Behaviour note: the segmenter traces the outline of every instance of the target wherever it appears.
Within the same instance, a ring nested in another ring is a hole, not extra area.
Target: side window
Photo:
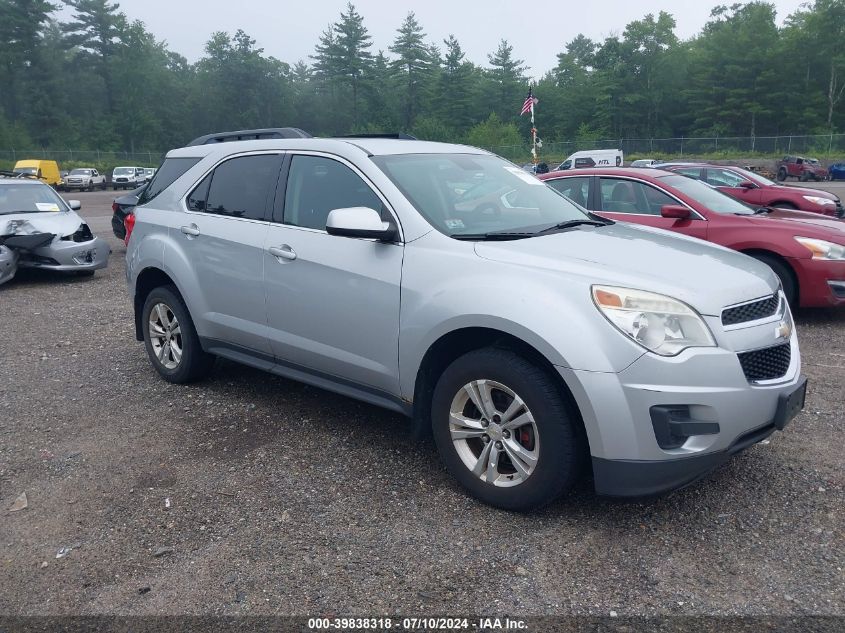
[[[234,158],[222,163],[213,171],[202,211],[209,213],[233,217],[260,220],[264,219],[269,193],[275,189],[280,167],[280,156],[273,154]],[[196,205],[202,198],[201,193],[205,180],[194,191],[188,199],[193,198]]]
[[[207,197],[212,177],[212,174],[208,174],[201,182],[188,196],[186,202],[188,209],[192,211],[205,211]]]
[[[706,182],[711,185],[717,187],[735,187],[745,179],[742,177],[728,170],[722,169],[707,168]]]
[[[576,158],[574,166],[576,168],[587,168],[595,166],[595,161],[589,157],[584,158]]]
[[[601,178],[601,188],[602,210],[608,212],[656,215],[660,215],[661,206],[669,204],[677,204],[676,200],[654,187],[640,182],[613,178]]]
[[[153,199],[185,173],[192,167],[198,163],[201,158],[189,158],[167,158],[162,164],[151,181],[141,195],[139,204],[143,204]]]
[[[582,207],[587,207],[589,187],[589,177],[575,177],[571,178],[563,178],[546,181],[548,185]]]
[[[378,211],[383,218],[388,217],[380,199],[373,191],[357,174],[344,164],[332,159],[315,156],[294,156],[291,162],[285,194],[284,223],[301,227],[324,230],[329,213],[334,209],[349,207],[367,207]]]
[[[701,168],[678,168],[671,170],[676,173],[696,179],[701,181]]]

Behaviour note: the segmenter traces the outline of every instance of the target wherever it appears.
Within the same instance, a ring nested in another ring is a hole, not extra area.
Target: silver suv
[[[592,215],[518,167],[485,151],[463,146],[387,138],[280,138],[200,144],[171,151],[140,200],[126,258],[129,291],[134,303],[137,339],[144,341],[151,363],[165,380],[181,384],[207,375],[217,355],[412,416],[419,434],[432,433],[445,466],[472,495],[503,509],[526,510],[542,506],[570,488],[590,460],[597,493],[624,496],[652,494],[687,485],[737,453],[784,427],[803,406],[806,387],[792,317],[775,275],[767,266],[737,252],[652,228],[616,223]]]

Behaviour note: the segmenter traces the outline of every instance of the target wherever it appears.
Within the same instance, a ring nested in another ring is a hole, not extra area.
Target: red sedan
[[[845,304],[845,221],[828,218],[806,212],[766,208],[756,209],[736,200],[701,182],[675,173],[654,169],[613,168],[609,169],[582,169],[575,173],[555,172],[538,176],[545,182],[580,205],[598,214],[615,220],[632,222],[669,230],[705,240],[743,252],[769,265],[780,278],[786,295],[793,306],[816,307]]]
[[[758,174],[738,167],[706,164],[672,163],[658,165],[659,169],[668,170],[703,181],[710,185],[731,196],[756,207],[765,206],[805,211],[842,218],[845,213],[845,208],[837,196],[826,191],[795,186],[780,185]]]

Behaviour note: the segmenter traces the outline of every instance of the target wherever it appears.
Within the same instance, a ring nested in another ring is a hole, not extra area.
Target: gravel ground
[[[656,499],[621,502],[594,496],[587,480],[575,492],[540,513],[525,516],[496,511],[465,496],[440,465],[433,446],[413,444],[405,419],[351,400],[223,361],[208,381],[185,388],[160,381],[133,336],[130,304],[125,292],[123,247],[107,230],[111,192],[73,195],[82,200],[94,230],[110,237],[114,250],[110,267],[87,280],[24,272],[0,290],[0,591],[1,614],[228,614],[351,615],[479,613],[633,615],[672,614],[845,615],[845,480],[841,447],[845,444],[842,408],[845,376],[845,311],[806,311],[797,318],[810,389],[805,412],[767,444],[754,447],[693,487]],[[25,491],[29,507],[13,514],[8,508]]]

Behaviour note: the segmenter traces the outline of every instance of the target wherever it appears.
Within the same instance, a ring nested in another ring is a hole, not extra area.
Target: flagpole
[[[532,98],[531,109],[531,117],[532,139],[532,161],[535,166],[540,162],[537,155],[537,132],[535,124],[535,114],[534,101]],[[529,91],[533,94],[533,81],[529,86]]]

